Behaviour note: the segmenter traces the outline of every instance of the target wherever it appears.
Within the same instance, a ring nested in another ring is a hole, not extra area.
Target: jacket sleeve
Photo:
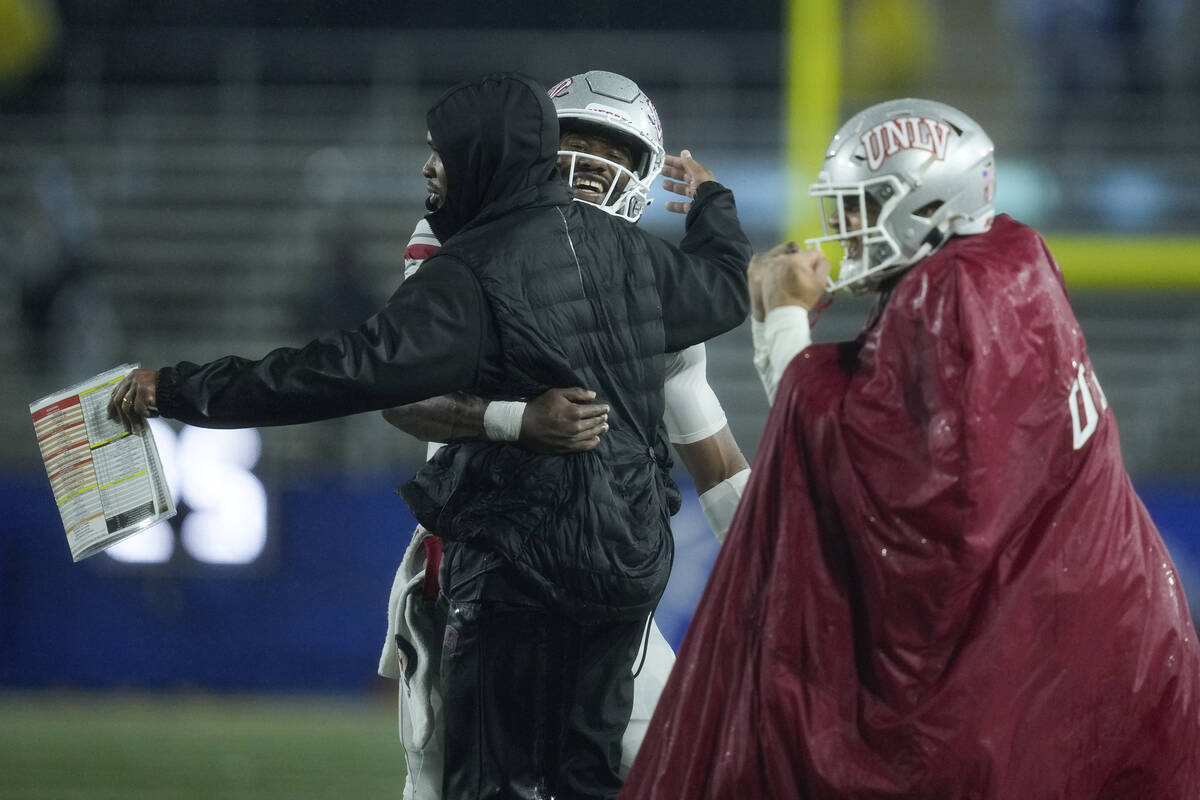
[[[647,234],[655,262],[662,301],[667,353],[677,351],[712,338],[741,324],[747,316],[749,305],[746,272],[753,250],[739,222],[732,192],[721,184],[711,181],[699,185],[692,207],[687,216],[685,237],[677,248]]]
[[[300,348],[277,348],[258,361],[229,356],[201,365],[185,362],[158,370],[157,405],[161,415],[198,426],[229,428],[303,423],[410,403],[458,389],[474,388],[484,356],[499,351],[494,321],[477,279],[465,265],[450,256],[439,256],[402,284],[383,310],[354,330],[327,335]]]

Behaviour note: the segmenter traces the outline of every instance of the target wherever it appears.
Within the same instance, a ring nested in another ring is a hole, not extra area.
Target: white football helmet
[[[897,273],[937,250],[950,236],[982,233],[990,228],[994,215],[995,166],[993,142],[977,123],[960,111],[941,102],[908,98],[879,103],[855,115],[833,136],[817,181],[808,191],[820,202],[824,236],[807,240],[809,245],[838,241],[846,251],[835,279],[830,280],[830,291],[845,288],[855,293],[873,290],[887,277]]]
[[[563,133],[573,130],[592,131],[614,137],[630,147],[633,158],[633,170],[601,157],[570,151],[559,151],[559,155],[569,159],[569,168],[565,176],[569,184],[575,186],[575,166],[583,159],[617,169],[617,175],[600,201],[593,204],[612,214],[636,222],[650,202],[649,192],[665,163],[661,124],[654,106],[634,81],[616,73],[594,70],[564,79],[549,90]]]

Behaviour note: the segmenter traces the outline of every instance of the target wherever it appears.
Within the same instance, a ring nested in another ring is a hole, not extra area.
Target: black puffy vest
[[[641,231],[588,205],[554,202],[562,195],[546,190],[540,201],[459,233],[443,246],[439,256],[458,258],[476,274],[493,310],[502,343],[504,379],[477,389],[489,398],[531,398],[549,387],[583,386],[610,405],[609,430],[596,450],[576,455],[540,455],[513,443],[470,443],[445,447],[401,492],[421,523],[447,539],[499,552],[548,604],[581,619],[635,618],[649,613],[657,603],[668,579],[674,547],[668,517],[679,509],[679,492],[669,477],[670,457],[662,424],[665,339],[655,273]]]

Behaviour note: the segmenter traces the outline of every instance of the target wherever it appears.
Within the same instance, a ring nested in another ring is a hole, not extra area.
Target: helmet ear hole
[[[913,216],[927,218],[932,217],[945,203],[940,200],[935,200],[917,209],[912,212]]]

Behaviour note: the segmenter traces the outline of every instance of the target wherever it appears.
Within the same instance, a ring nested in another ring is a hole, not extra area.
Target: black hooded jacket
[[[731,193],[713,181],[699,186],[681,246],[676,248],[626,222],[573,199],[554,169],[559,132],[553,107],[541,86],[521,75],[503,74],[460,85],[443,96],[428,113],[428,130],[446,169],[445,204],[428,219],[444,245],[391,299],[384,309],[357,329],[323,338],[300,349],[280,348],[258,361],[229,357],[204,365],[185,363],[159,371],[158,406],[163,415],[214,428],[295,423],[404,404],[463,388],[491,398],[531,397],[552,386],[584,386],[610,405],[609,431],[591,452],[564,456],[536,454],[514,443],[475,443],[446,447],[402,492],[419,521],[451,541],[467,541],[502,554],[550,604],[583,618],[634,617],[653,609],[669,574],[672,546],[667,516],[674,511],[662,419],[664,354],[703,341],[739,325],[749,306],[744,275],[751,249],[738,223]]]

